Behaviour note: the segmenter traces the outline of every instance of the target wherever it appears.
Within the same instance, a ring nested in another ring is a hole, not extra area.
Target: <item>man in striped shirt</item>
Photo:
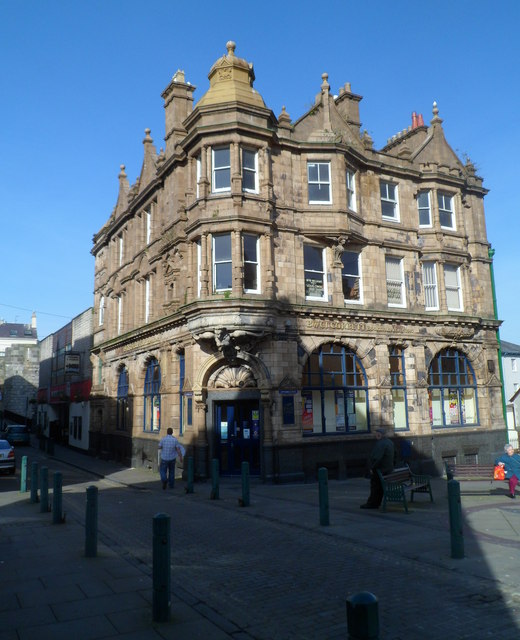
[[[184,448],[173,435],[173,429],[168,427],[166,436],[161,439],[158,446],[159,450],[160,458],[159,470],[162,483],[163,490],[166,489],[167,483],[170,488],[174,488],[175,478],[175,469],[177,456],[182,461],[185,452]]]

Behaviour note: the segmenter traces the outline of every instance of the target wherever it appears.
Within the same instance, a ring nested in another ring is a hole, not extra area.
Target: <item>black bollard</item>
[[[464,558],[464,545],[463,528],[460,493],[460,483],[453,479],[448,481],[448,501],[450,526],[451,548],[451,558],[458,559]]]
[[[49,511],[48,483],[48,468],[43,466],[40,470],[40,512],[45,513]]]
[[[171,586],[170,563],[171,548],[170,541],[170,516],[163,513],[159,513],[153,517],[153,620],[156,622],[169,622],[170,616],[171,596],[170,592]]]
[[[38,503],[38,462],[32,462],[31,469],[31,480],[30,503]]]
[[[378,603],[376,596],[369,592],[361,592],[348,597],[346,601],[348,640],[379,640],[379,626]]]
[[[188,463],[187,470],[188,478],[188,482],[186,490],[186,493],[194,493],[194,460],[193,456],[189,456],[187,461]]]
[[[98,491],[97,487],[92,485],[86,489],[87,496],[85,524],[85,557],[96,557],[97,555],[98,502]]]
[[[64,518],[62,512],[62,473],[58,471],[54,473],[53,486],[53,499],[52,503],[53,517],[53,524],[58,524],[64,522]]]
[[[320,526],[329,526],[330,522],[329,515],[329,507],[328,484],[328,471],[326,467],[321,467],[318,472],[319,478],[319,500],[320,522]]]
[[[23,493],[27,492],[27,463],[28,461],[27,456],[23,456],[22,459],[21,464],[20,487],[20,492]]]

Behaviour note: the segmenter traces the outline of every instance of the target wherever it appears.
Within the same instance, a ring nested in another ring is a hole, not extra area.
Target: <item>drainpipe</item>
[[[508,433],[507,418],[507,413],[505,397],[505,389],[503,372],[502,357],[501,345],[499,329],[497,328],[496,334],[498,346],[498,357],[501,386],[502,404],[504,421],[507,433]],[[498,315],[496,294],[494,274],[493,259],[496,251],[490,247],[488,251],[488,256],[490,260],[490,271],[494,316],[495,320],[498,320]]]

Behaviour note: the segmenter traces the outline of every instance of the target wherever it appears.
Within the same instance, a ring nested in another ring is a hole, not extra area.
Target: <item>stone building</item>
[[[520,345],[505,341],[501,341],[501,346],[502,362],[504,377],[504,390],[509,434],[513,431],[517,432],[520,428]]]
[[[92,347],[92,337],[93,311],[91,306],[58,330],[40,342],[39,383],[37,399],[37,421],[40,433],[44,436],[79,449],[89,450],[90,395],[92,371],[90,357],[90,351]]]
[[[0,320],[0,417],[6,420],[13,421],[23,424],[30,424],[34,415],[34,405],[36,401],[36,396],[38,380],[38,371],[39,349],[38,344],[36,314],[33,312],[30,324],[11,323]]]
[[[266,480],[312,478],[323,464],[338,478],[363,471],[373,429],[388,426],[397,444],[398,456],[421,469],[440,469],[444,458],[488,460],[502,444],[504,433],[495,320],[491,293],[489,245],[486,235],[483,201],[486,191],[471,162],[462,163],[447,143],[436,103],[429,126],[414,112],[410,127],[389,139],[387,146],[377,151],[360,121],[360,98],[346,83],[334,97],[324,73],[314,105],[296,121],[284,110],[276,118],[254,86],[253,65],[235,55],[235,44],[229,41],[226,53],[211,66],[208,91],[193,105],[194,88],[178,70],[163,93],[166,127],[165,148],[157,152],[148,129],[143,141],[144,157],[140,176],[132,186],[121,166],[118,201],[108,221],[92,240],[95,259],[95,309],[91,438],[131,465],[156,465],[157,441],[171,425],[194,459],[197,476],[208,476],[212,458],[219,460],[221,474],[239,473],[242,460]]]

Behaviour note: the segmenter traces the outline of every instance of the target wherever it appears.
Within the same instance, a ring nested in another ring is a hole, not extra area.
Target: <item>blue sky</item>
[[[433,100],[437,100],[447,139],[460,157],[470,156],[490,193],[485,198],[488,238],[496,252],[494,264],[502,338],[520,344],[520,289],[518,285],[519,217],[516,183],[519,178],[518,149],[520,145],[519,111],[520,1],[442,0],[430,3],[400,0],[363,2],[290,0],[262,3],[156,0],[0,0],[1,122],[0,181],[2,284],[0,291],[0,317],[9,322],[30,322],[32,310],[37,312],[39,338],[45,337],[93,304],[94,261],[90,253],[93,236],[109,217],[117,199],[119,165],[124,163],[131,184],[141,171],[144,130],[149,127],[158,150],[163,145],[164,117],[161,94],[178,68],[184,70],[198,100],[208,88],[207,74],[214,61],[226,52],[225,43],[231,39],[237,43],[236,54],[255,64],[256,88],[277,116],[284,105],[294,121],[310,107],[320,89],[322,72],[327,72],[333,94],[346,82],[361,96],[361,120],[378,148],[411,123],[411,111],[422,113],[429,124]]]

